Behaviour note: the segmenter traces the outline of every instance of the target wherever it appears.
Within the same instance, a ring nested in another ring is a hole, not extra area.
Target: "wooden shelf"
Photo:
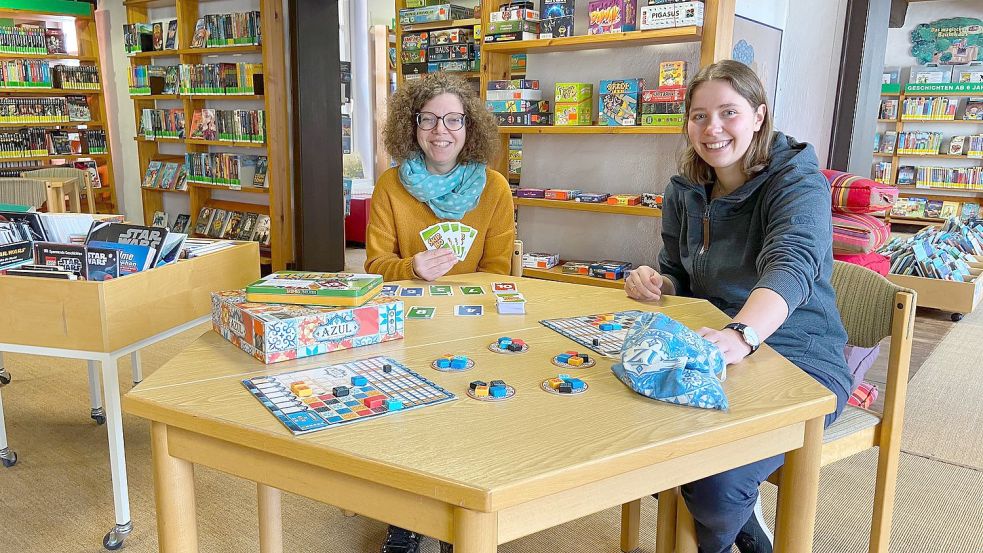
[[[148,192],[155,193],[170,193],[185,194],[189,194],[189,191],[187,189],[183,190],[169,189],[154,188],[148,187],[141,187],[141,190]]]
[[[183,98],[199,100],[263,100],[265,95],[259,94],[181,94],[180,97]]]
[[[188,144],[207,145],[238,147],[261,148],[266,148],[266,143],[243,142],[239,142],[215,140],[191,139],[185,139],[184,142]]]
[[[153,142],[176,143],[184,143],[185,139],[181,138],[171,137],[162,137],[150,138],[139,136],[137,136],[133,139],[138,142]]]
[[[932,124],[941,123],[970,124],[979,125],[983,124],[983,120],[946,119],[908,119],[902,118],[901,123],[928,123]]]
[[[601,126],[597,125],[585,126],[557,126],[546,125],[542,126],[498,126],[499,134],[673,134],[677,135],[682,134],[682,128],[649,126]]]
[[[662,213],[661,209],[642,206],[623,206],[606,204],[532,198],[516,198],[512,199],[516,206],[524,206],[604,213],[650,217],[661,217]]]
[[[130,7],[157,7],[176,6],[176,0],[124,0],[123,5]]]
[[[149,59],[163,57],[178,57],[180,51],[175,49],[168,50],[138,52],[127,54],[126,58],[145,59]]]
[[[547,280],[577,284],[606,287],[616,289],[624,289],[624,280],[611,280],[576,274],[567,274],[562,272],[562,268],[559,265],[550,269],[523,268],[522,276]]]
[[[6,87],[0,87],[0,93],[7,94],[30,95],[62,96],[71,95],[101,95],[103,91],[96,89],[72,89],[50,88],[28,88]]]
[[[202,48],[184,48],[177,51],[182,55],[207,55],[230,54],[257,54],[262,53],[262,45],[235,45],[233,46],[225,46]]]
[[[58,154],[56,155],[8,157],[0,157],[0,162],[21,161],[39,161],[60,159],[73,160],[84,158],[107,158],[110,154]]]
[[[262,188],[251,186],[242,186],[238,189],[225,185],[216,185],[192,182],[188,182],[190,187],[206,189],[219,190],[267,195],[269,192],[269,188]]]
[[[900,193],[906,195],[917,195],[922,194],[928,196],[943,196],[976,197],[983,197],[983,189],[948,188],[942,187],[932,187],[928,188],[903,185],[896,185]]]
[[[0,59],[31,59],[54,60],[77,60],[83,62],[90,62],[94,63],[98,61],[97,57],[93,56],[82,56],[70,54],[24,54],[0,52]]]
[[[877,122],[882,123],[895,123],[899,120],[895,119],[877,119]]]
[[[974,158],[963,155],[937,154],[895,154],[900,158],[920,158],[943,159],[955,159],[975,161],[978,162],[983,160],[980,158]]]
[[[559,38],[530,40],[500,43],[482,43],[482,53],[521,53],[526,52],[535,53],[628,47],[632,48],[654,44],[667,44],[691,42],[698,42],[702,40],[702,27],[689,26],[676,28],[593,35],[583,35]]]
[[[436,30],[451,28],[456,27],[472,26],[480,24],[480,20],[476,18],[467,18],[469,19],[450,20],[416,24],[402,26],[402,31],[409,32]]]
[[[888,219],[892,222],[905,223],[919,223],[932,224],[941,223],[945,221],[940,218],[929,218],[909,217],[905,217],[890,215]]]
[[[180,100],[181,96],[177,94],[169,94],[147,95],[135,95],[131,94],[130,98],[135,101],[149,100]]]
[[[894,156],[894,154],[892,153],[877,152],[873,152],[872,156],[877,157],[883,157],[890,158]]]
[[[81,126],[94,127],[98,127],[103,125],[103,121],[94,120],[86,122],[77,121],[65,122],[44,122],[22,123],[14,123],[0,122],[0,128],[15,128],[48,127],[77,127]]]

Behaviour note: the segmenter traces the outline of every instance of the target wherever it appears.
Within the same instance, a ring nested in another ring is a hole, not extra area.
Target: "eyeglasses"
[[[430,112],[420,112],[416,114],[416,123],[421,130],[431,130],[436,127],[438,121],[443,122],[444,127],[449,131],[454,131],[462,129],[465,125],[467,118],[465,114],[453,112],[440,116]]]

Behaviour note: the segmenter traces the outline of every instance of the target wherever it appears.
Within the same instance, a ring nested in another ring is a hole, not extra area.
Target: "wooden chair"
[[[90,174],[86,171],[80,169],[68,167],[49,167],[45,168],[22,172],[22,177],[42,180],[49,177],[62,178],[72,178],[76,179],[74,184],[66,186],[64,192],[70,196],[72,211],[81,213],[81,205],[80,194],[84,192],[89,213],[95,213],[95,203],[90,180]]]
[[[873,271],[856,265],[835,261],[831,280],[837,299],[837,305],[851,345],[874,348],[884,337],[891,336],[885,396],[884,410],[881,414],[848,405],[836,421],[825,430],[821,464],[826,465],[873,447],[879,447],[869,548],[869,553],[887,553],[890,536],[906,394],[917,295],[913,290],[897,286]],[[659,493],[657,548],[658,553],[670,553],[675,545],[676,553],[696,553],[697,549],[693,520],[677,488]],[[623,506],[622,523],[622,548],[637,543],[638,511],[632,508],[634,502]],[[778,486],[780,469],[768,479]]]

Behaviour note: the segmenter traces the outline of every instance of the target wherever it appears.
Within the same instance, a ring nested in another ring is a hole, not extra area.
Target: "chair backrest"
[[[893,322],[896,312],[896,294],[900,292],[916,295],[913,290],[895,285],[884,277],[862,266],[834,260],[831,282],[835,292],[837,305],[843,323],[848,335],[848,342],[852,345],[869,348],[875,346],[884,338],[892,334]]]
[[[46,187],[44,181],[27,178],[20,178],[0,177],[0,202],[7,203],[32,206],[39,209],[47,200]]]
[[[78,179],[80,190],[87,190],[90,188],[89,183],[89,173],[80,169],[69,167],[50,167],[46,168],[22,172],[21,175],[26,178],[42,178],[47,177],[74,178]]]

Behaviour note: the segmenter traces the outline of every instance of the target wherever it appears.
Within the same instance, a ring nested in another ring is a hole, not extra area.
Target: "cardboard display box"
[[[969,263],[974,278],[971,282],[959,282],[904,275],[889,274],[886,278],[895,284],[915,290],[918,295],[916,304],[920,307],[928,307],[961,314],[966,314],[972,312],[983,298],[983,263]]]

